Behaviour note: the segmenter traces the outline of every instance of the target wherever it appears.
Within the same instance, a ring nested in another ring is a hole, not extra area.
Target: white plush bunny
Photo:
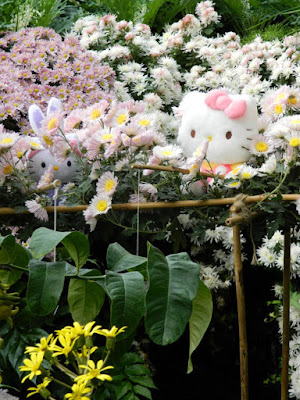
[[[53,175],[53,179],[58,179],[63,183],[67,183],[73,180],[76,173],[80,172],[76,163],[76,157],[72,153],[63,161],[58,161],[49,149],[39,150],[33,151],[29,154],[28,161],[29,159],[28,166],[29,173],[32,179],[38,182],[45,172],[50,168]],[[42,127],[42,123],[45,117],[40,108],[36,105],[31,105],[28,110],[29,120],[32,128],[36,135],[40,136]],[[60,100],[55,98],[51,98],[48,104],[47,111],[47,116],[53,113],[64,110]],[[74,140],[74,138],[69,137],[70,140]]]
[[[188,93],[183,99],[179,106],[177,112],[181,118],[181,123],[178,136],[178,141],[187,157],[191,157],[197,148],[208,138],[209,142],[206,158],[209,162],[209,166],[204,163],[203,169],[223,174],[228,172],[234,168],[238,164],[248,161],[251,157],[249,150],[252,139],[258,134],[257,113],[256,101],[251,96],[245,95],[234,95],[228,94],[223,90],[213,90],[207,93],[193,92]]]

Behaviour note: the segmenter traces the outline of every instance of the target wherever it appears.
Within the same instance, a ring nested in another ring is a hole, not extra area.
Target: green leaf
[[[148,243],[148,261],[149,287],[146,298],[146,307],[147,311],[145,321],[145,328],[149,336],[156,344],[165,345],[175,342],[183,333],[191,315],[192,311],[192,301],[196,296],[199,285],[199,265],[191,261],[187,253],[181,253],[170,255],[165,258],[160,250]]]
[[[131,376],[130,379],[133,382],[145,387],[156,389],[156,387],[151,377],[147,375],[143,375],[145,376]]]
[[[111,303],[110,311],[111,325],[116,325],[119,329],[123,326],[128,326],[124,333],[119,337],[123,338],[128,337],[136,328],[144,314],[145,308],[145,292],[146,292],[144,280],[141,274],[137,272],[127,272],[122,274],[110,271],[106,271],[106,290],[109,297],[110,297]]]
[[[128,392],[132,392],[132,384],[128,381],[121,381],[114,389],[114,390],[116,394],[118,399],[120,399],[124,397]]]
[[[118,243],[113,243],[108,246],[107,253],[107,268],[116,272],[126,271],[134,269],[140,272],[145,271],[147,263],[147,259],[144,257],[133,255],[126,250]]]
[[[210,323],[212,315],[213,309],[213,303],[211,294],[209,290],[201,280],[199,286],[198,292],[192,303],[192,314],[189,321],[190,341],[189,351],[188,368],[187,373],[192,372],[193,368],[191,357],[192,354],[199,344]]]
[[[63,245],[66,247],[70,255],[74,261],[77,269],[81,268],[86,262],[90,254],[90,250],[89,241],[86,235],[80,232],[72,232],[62,240]]]
[[[28,252],[24,247],[19,244],[15,242],[15,238],[12,234],[4,237],[0,237],[0,244],[1,248],[0,253],[0,264],[13,265],[22,267],[26,267],[28,265],[30,258]]]
[[[23,273],[23,271],[12,269],[13,270],[8,270],[0,269],[0,281],[3,283],[11,286],[12,285],[19,280],[19,279]]]
[[[149,389],[140,385],[135,385],[133,388],[134,392],[138,395],[140,395],[146,398],[151,400],[152,398],[152,397],[151,393]]]
[[[132,375],[136,376],[140,375],[150,375],[150,372],[148,368],[143,364],[136,364],[132,365],[129,365],[125,366],[124,371],[125,372],[127,376],[131,377]]]
[[[78,279],[70,279],[68,294],[68,302],[70,310],[73,320],[78,322],[83,325],[94,320],[94,319],[99,313],[103,305],[105,296],[105,292],[101,286],[94,282],[86,280]]]
[[[35,258],[41,258],[49,253],[67,236],[72,232],[60,232],[56,231],[43,227],[36,229],[33,233],[31,237],[30,244],[30,248],[32,253]]]
[[[47,315],[53,312],[58,302],[63,289],[65,276],[65,269],[66,267],[65,262],[52,262],[34,261],[30,263],[29,274],[29,279],[27,289],[27,303],[31,312],[42,316]]]

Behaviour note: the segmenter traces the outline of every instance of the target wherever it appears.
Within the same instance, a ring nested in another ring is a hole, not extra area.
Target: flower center
[[[97,211],[101,212],[106,210],[108,205],[107,206],[107,201],[103,200],[102,200],[98,201],[98,202],[96,206]]]
[[[139,121],[139,125],[143,126],[147,126],[150,125],[150,120],[146,119],[143,119]]]
[[[110,192],[115,186],[115,181],[114,181],[110,179],[111,180],[106,181],[105,184],[105,190],[106,192]]]
[[[277,104],[274,109],[275,113],[278,115],[279,115],[283,112],[283,108],[281,104]]]
[[[291,139],[290,138],[289,144],[293,147],[298,147],[300,144],[300,138],[296,137],[295,137]]]
[[[58,121],[57,117],[53,117],[55,118],[50,119],[47,125],[47,128],[49,131],[53,129],[57,128]]]
[[[10,137],[6,137],[8,138],[5,138],[1,140],[1,144],[11,144],[13,141],[14,140]]]
[[[101,113],[99,109],[96,109],[92,111],[90,116],[92,120],[94,120],[101,116]]]
[[[267,143],[263,142],[258,142],[255,147],[258,152],[263,152],[267,151],[269,147],[268,147]]]
[[[120,114],[117,119],[117,123],[119,124],[123,124],[126,120],[127,119],[127,115],[125,114]]]

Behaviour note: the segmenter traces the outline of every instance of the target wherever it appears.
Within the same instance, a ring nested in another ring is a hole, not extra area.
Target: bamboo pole
[[[139,207],[140,210],[147,209],[181,208],[192,207],[201,207],[220,206],[224,206],[233,204],[237,199],[234,197],[230,198],[213,199],[203,200],[191,200],[167,202],[157,202],[135,203],[128,203],[112,204],[112,210],[121,210],[125,211],[131,210],[135,210]],[[78,205],[73,207],[61,206],[57,206],[57,212],[63,212],[67,213],[78,212],[85,210],[89,205]],[[28,214],[29,212],[25,210],[21,212],[16,213],[14,208],[6,207],[0,207],[0,215],[23,214]],[[248,204],[253,203],[257,203],[264,200],[267,195],[258,195],[254,196],[248,196],[244,201]],[[286,194],[282,196],[282,201],[295,201],[299,198],[300,194]],[[44,208],[50,213],[54,212],[54,206],[48,206]],[[266,201],[271,201],[273,197],[269,197]]]
[[[225,224],[230,227],[234,226],[235,225],[247,222],[244,217],[240,215],[235,215],[237,216],[230,217],[225,220]],[[256,212],[254,212],[250,214],[251,219],[252,219],[256,217],[260,214]]]
[[[287,226],[284,233],[284,259],[283,282],[283,331],[282,354],[282,370],[281,393],[281,400],[288,400],[289,396],[288,395],[289,368],[289,332],[290,328],[289,324],[290,302],[290,251],[291,241],[290,230],[290,226]]]
[[[249,396],[248,389],[248,347],[247,342],[246,319],[245,297],[244,293],[243,272],[243,266],[242,262],[241,251],[240,228],[238,224],[234,224],[233,227],[234,260],[235,277],[236,285],[236,290],[237,306],[238,314],[239,336],[240,362],[240,371],[241,393],[241,400],[248,400]]]
[[[189,174],[190,170],[171,166],[155,165],[154,165],[132,164],[131,168],[136,169],[143,169],[154,170],[172,172],[179,172],[185,174]],[[215,174],[207,172],[199,172],[199,176],[211,178],[217,177],[220,179],[224,179],[224,175]]]

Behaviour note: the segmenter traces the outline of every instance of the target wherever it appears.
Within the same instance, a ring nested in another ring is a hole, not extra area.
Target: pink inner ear
[[[229,118],[234,119],[240,118],[244,116],[246,112],[247,108],[247,104],[245,100],[235,100],[237,101],[233,101],[224,112]]]
[[[217,98],[216,104],[218,108],[224,111],[232,102],[232,100],[227,96],[221,95],[221,96]]]
[[[205,97],[205,104],[210,108],[216,110],[220,109],[217,106],[217,101],[220,96],[228,96],[227,93],[221,90],[217,89],[216,89],[207,93]]]

